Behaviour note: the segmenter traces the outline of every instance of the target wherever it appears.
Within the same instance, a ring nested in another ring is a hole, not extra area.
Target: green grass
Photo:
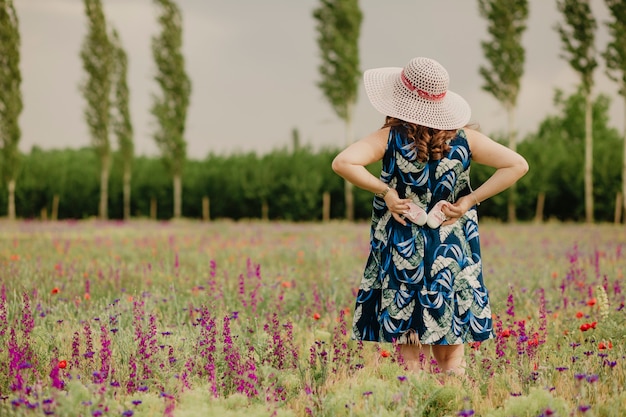
[[[624,361],[626,336],[623,283],[626,266],[626,235],[623,226],[562,224],[480,225],[485,282],[490,292],[497,338],[466,350],[468,369],[465,378],[435,373],[411,373],[404,369],[392,345],[371,343],[361,345],[349,339],[354,299],[368,252],[369,224],[306,224],[243,222],[130,222],[51,222],[0,223],[0,284],[3,296],[0,307],[0,415],[111,416],[129,415],[216,416],[468,416],[621,416],[626,404]]]

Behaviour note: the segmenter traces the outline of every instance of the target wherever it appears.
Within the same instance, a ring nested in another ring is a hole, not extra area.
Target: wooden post
[[[208,196],[204,196],[202,199],[202,217],[204,221],[210,221],[210,201]]]
[[[326,190],[323,194],[322,218],[323,222],[328,222],[330,219],[330,193]]]
[[[268,221],[269,219],[269,205],[266,199],[265,198],[262,202],[262,208],[261,206],[262,214],[262,221]]]
[[[537,197],[536,209],[536,213],[534,221],[537,223],[541,223],[543,220],[544,215],[545,199],[545,192],[540,192]]]
[[[41,213],[41,220],[43,221],[47,221],[48,219],[48,214],[47,207],[43,207],[41,210],[40,215]]]
[[[152,197],[150,201],[150,217],[152,220],[156,220],[157,218],[157,201],[155,197]]]
[[[349,181],[345,180],[344,183],[344,189],[346,209],[346,219],[351,223],[354,219],[354,202],[353,185]]]
[[[623,200],[622,193],[618,192],[616,196],[616,200],[614,216],[614,223],[617,224],[621,223],[621,215],[623,210],[622,205]]]
[[[55,221],[58,220],[59,199],[59,195],[54,194],[53,198],[51,214],[51,220]]]

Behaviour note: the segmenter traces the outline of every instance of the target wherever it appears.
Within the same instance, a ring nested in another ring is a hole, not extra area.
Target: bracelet
[[[382,192],[378,193],[375,193],[375,196],[380,198],[384,198],[390,189],[390,186],[388,185],[386,185],[386,189]]]
[[[472,191],[471,195],[472,195],[475,201],[475,205],[478,206],[480,205],[480,203],[476,197],[473,191]]]

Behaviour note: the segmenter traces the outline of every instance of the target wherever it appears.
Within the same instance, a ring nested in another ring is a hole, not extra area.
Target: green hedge
[[[188,160],[183,175],[183,216],[193,218],[202,217],[202,199],[210,198],[210,218],[261,218],[263,202],[267,205],[269,220],[316,221],[322,219],[322,194],[328,192],[331,198],[330,218],[343,218],[345,213],[343,180],[332,171],[331,162],[340,149],[328,148],[314,151],[309,147],[300,147],[295,151],[280,149],[265,155],[254,154],[210,155],[203,160]],[[582,111],[584,102],[580,93],[564,98],[558,91],[554,104],[563,114],[547,117],[536,131],[518,144],[518,151],[529,161],[530,171],[517,185],[517,202],[518,218],[522,220],[534,219],[538,194],[546,193],[544,219],[584,220],[583,155],[584,119]],[[30,153],[23,155],[17,180],[16,207],[20,218],[39,218],[44,208],[50,213],[54,195],[59,197],[58,219],[93,217],[97,215],[99,195],[99,161],[91,149],[42,150],[35,147]],[[594,178],[595,216],[598,221],[613,221],[616,196],[621,188],[622,151],[623,141],[616,129],[608,127],[608,98],[601,96],[594,102]],[[160,220],[172,218],[172,182],[159,157],[136,157],[133,166],[131,211],[133,216],[149,217],[151,200],[157,201],[157,215]],[[122,218],[122,174],[120,158],[115,154],[112,166],[109,187],[109,216],[114,219]],[[481,216],[506,220],[507,195],[505,191],[481,205]],[[368,219],[371,213],[372,194],[355,188],[355,218]],[[486,180],[494,170],[475,164],[471,170],[471,180],[474,188]],[[0,217],[7,214],[7,188],[3,183],[0,187]],[[381,171],[379,162],[367,168],[377,175]]]

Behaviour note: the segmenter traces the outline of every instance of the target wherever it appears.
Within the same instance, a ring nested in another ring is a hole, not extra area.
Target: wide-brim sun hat
[[[379,68],[367,70],[364,74],[365,91],[373,107],[382,114],[400,119],[405,121],[440,130],[454,130],[466,126],[471,116],[471,108],[463,97],[449,90],[449,76],[447,70],[439,63],[433,59],[422,57],[412,58],[404,68],[395,67]]]

